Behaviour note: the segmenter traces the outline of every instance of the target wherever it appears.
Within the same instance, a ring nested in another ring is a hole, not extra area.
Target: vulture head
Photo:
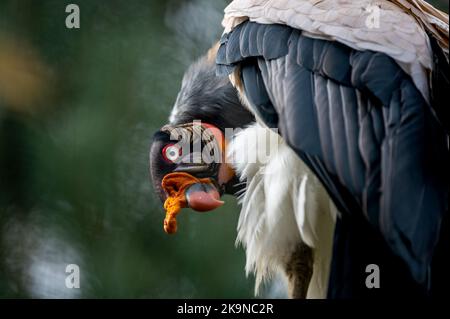
[[[254,121],[253,115],[242,106],[237,93],[227,77],[216,76],[215,67],[216,46],[204,56],[190,66],[183,77],[181,88],[179,92],[168,123],[154,134],[149,156],[151,180],[157,194],[166,207],[170,191],[179,195],[178,199],[182,207],[189,207],[197,211],[208,211],[218,207],[224,203],[219,198],[225,193],[234,194],[238,189],[238,179],[231,168],[225,162],[225,128],[240,128]]]

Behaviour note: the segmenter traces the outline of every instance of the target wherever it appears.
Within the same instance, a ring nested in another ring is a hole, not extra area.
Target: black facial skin
[[[181,88],[174,106],[176,116],[169,124],[174,126],[197,121],[214,125],[224,133],[226,128],[242,128],[255,121],[253,116],[240,102],[237,91],[232,85],[227,77],[216,76],[214,58],[204,56],[190,66],[184,75]],[[161,181],[165,175],[174,171],[178,166],[163,159],[162,150],[168,143],[177,143],[171,140],[167,132],[159,131],[154,134],[150,152],[150,173],[153,186],[161,201],[166,200],[166,195],[161,186]],[[220,193],[235,194],[242,186],[236,176],[225,185],[218,185],[217,180],[219,165],[214,163],[207,171],[191,174],[198,178],[209,177],[214,181]]]
[[[159,197],[162,202],[164,202],[166,198],[165,192],[161,186],[161,182],[163,178],[166,174],[170,173],[176,168],[176,164],[170,163],[165,160],[162,155],[162,151],[166,144],[171,143],[169,135],[166,133],[161,131],[157,131],[154,135],[150,150],[150,168],[151,180],[155,191]]]

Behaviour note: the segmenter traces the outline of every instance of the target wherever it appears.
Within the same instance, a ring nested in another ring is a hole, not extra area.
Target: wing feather
[[[448,16],[421,0],[409,0],[377,1],[376,5],[380,8],[380,24],[376,27],[368,27],[367,21],[374,5],[372,0],[351,1],[347,0],[286,0],[282,1],[266,0],[234,0],[225,10],[223,24],[227,33],[239,24],[248,19],[262,24],[283,24],[306,32],[311,36],[337,41],[357,50],[370,50],[385,53],[396,61],[406,73],[412,77],[413,81],[425,99],[429,103],[429,71],[433,69],[430,45],[427,32],[436,38],[444,51],[448,61]]]
[[[364,216],[386,241],[394,253],[404,260],[417,282],[425,284],[428,279],[428,270],[439,233],[440,224],[447,207],[448,192],[447,165],[449,157],[445,132],[411,78],[394,60],[384,53],[354,50],[339,43],[310,38],[288,27],[284,31],[277,27],[282,37],[271,36],[272,45],[271,59],[266,59],[263,54],[266,41],[262,45],[262,53],[235,62],[236,52],[233,52],[233,62],[229,63],[226,55],[222,55],[218,69],[223,71],[221,65],[229,67],[238,65],[244,91],[251,108],[257,113],[265,113],[258,102],[261,95],[270,97],[265,99],[264,108],[276,113],[278,130],[288,144],[319,178],[342,214]],[[244,32],[248,28],[271,28],[252,22],[245,22],[234,29],[232,33]],[[218,51],[224,50],[233,37],[226,39]],[[260,78],[265,85],[254,86],[254,80]],[[286,30],[290,30],[290,35],[286,41]]]

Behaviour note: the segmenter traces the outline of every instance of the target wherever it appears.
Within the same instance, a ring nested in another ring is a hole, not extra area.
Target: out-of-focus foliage
[[[228,197],[225,206],[209,214],[183,211],[179,218],[179,232],[174,236],[165,235],[162,226],[164,215],[161,203],[155,198],[149,182],[148,165],[148,151],[153,132],[165,123],[181,82],[181,78],[186,66],[207,50],[221,34],[220,22],[225,1],[152,1],[144,0],[118,1],[13,0],[0,2],[0,297],[122,297],[126,298],[251,297],[253,281],[245,277],[243,251],[234,247],[238,210],[234,198]],[[80,265],[82,289],[66,289],[65,284],[65,266],[72,263]],[[69,2],[78,4],[81,12],[81,29],[65,28],[66,6]]]
[[[252,297],[253,280],[245,278],[243,250],[234,248],[238,210],[234,198],[226,198],[227,205],[207,215],[184,210],[179,217],[179,231],[174,237],[163,233],[162,222],[164,216],[161,203],[155,198],[148,181],[148,150],[153,132],[165,123],[179,88],[184,70],[193,60],[205,52],[220,36],[222,11],[228,1],[195,0],[189,1],[121,0],[1,0],[0,5],[0,297],[116,297],[129,298]],[[68,30],[65,26],[65,8],[68,3],[77,3],[81,10],[81,28]],[[66,289],[66,264],[79,264],[81,273],[81,289]],[[447,11],[447,1],[431,1]]]

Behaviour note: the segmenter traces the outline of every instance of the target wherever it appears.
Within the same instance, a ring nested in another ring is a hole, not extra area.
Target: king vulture
[[[153,185],[167,209],[173,206],[171,200],[175,194],[181,198],[177,207],[189,207],[200,211],[211,210],[222,204],[220,197],[223,193],[235,194],[241,202],[237,241],[246,248],[246,271],[256,273],[256,291],[262,281],[281,271],[287,276],[290,297],[298,298],[435,297],[444,293],[449,282],[448,265],[445,256],[449,248],[449,112],[446,105],[448,94],[448,16],[421,0],[370,1],[326,0],[234,0],[225,10],[223,35],[218,44],[187,71],[168,123],[154,137],[150,152],[150,169]],[[180,150],[178,142],[192,144],[204,131],[210,131],[209,139],[222,160],[215,162],[193,161],[199,154]],[[260,147],[268,143],[270,152],[263,160],[246,161],[246,153],[261,153]],[[367,284],[368,269],[378,268],[378,286]],[[188,139],[173,140],[172,131],[182,129],[192,133]],[[227,128],[243,128],[231,137],[225,133]],[[166,231],[177,225],[166,219]],[[190,181],[176,183],[188,174]]]

